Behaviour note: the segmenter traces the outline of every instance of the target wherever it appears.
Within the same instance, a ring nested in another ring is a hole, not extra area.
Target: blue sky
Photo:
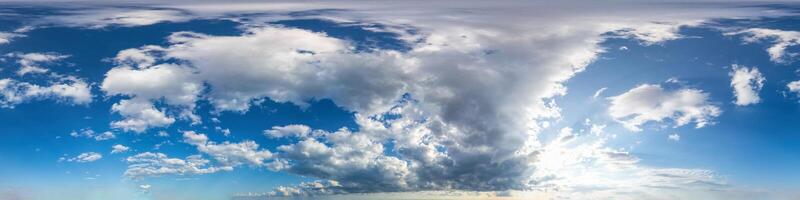
[[[87,3],[45,5],[3,2],[0,16],[0,199],[290,199],[294,198],[559,199],[613,198],[618,199],[792,199],[797,198],[800,136],[800,85],[797,64],[800,36],[796,4],[667,4],[618,2],[610,5],[549,4],[520,1],[494,5],[474,1],[457,6],[428,2],[417,5],[396,2],[385,5],[363,5],[352,1],[333,6],[323,3],[240,2],[225,6],[213,2],[164,4],[148,3],[108,5]]]

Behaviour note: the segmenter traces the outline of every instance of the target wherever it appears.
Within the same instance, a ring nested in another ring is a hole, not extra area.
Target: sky
[[[478,1],[389,1],[381,3],[355,1],[187,2],[0,2],[0,200],[76,199],[85,200],[123,199],[142,200],[375,199],[800,199],[800,157],[800,70],[800,4],[789,2],[655,2],[509,1],[497,3]]]

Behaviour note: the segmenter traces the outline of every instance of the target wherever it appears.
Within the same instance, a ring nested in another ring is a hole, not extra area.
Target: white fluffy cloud
[[[261,166],[265,164],[265,161],[272,157],[272,153],[267,150],[259,150],[259,145],[253,141],[244,141],[237,143],[224,142],[219,144],[209,140],[205,134],[201,134],[190,131],[183,132],[184,142],[196,146],[199,151],[209,155],[215,159],[220,164],[227,167],[233,167],[245,164],[255,166]]]
[[[676,127],[685,125],[691,123],[695,123],[695,128],[700,128],[712,123],[714,118],[721,114],[721,109],[710,102],[708,94],[700,90],[687,88],[669,91],[664,89],[659,85],[643,84],[617,96],[609,97],[611,104],[609,108],[610,115],[616,120],[620,122],[627,128],[634,131],[642,131],[641,126],[649,122],[662,122],[667,119],[673,121]]]
[[[116,103],[112,106],[111,110],[118,113],[124,117],[124,119],[120,121],[115,121],[111,123],[111,127],[121,129],[128,131],[142,132],[151,127],[163,127],[171,124],[176,120],[168,116],[161,110],[156,109],[150,102],[144,102],[133,100],[123,100],[118,103]]]
[[[761,100],[758,94],[763,86],[765,79],[758,69],[754,67],[750,68],[743,66],[736,65],[732,65],[732,70],[734,70],[730,73],[731,79],[731,86],[734,90],[734,94],[736,98],[734,103],[737,105],[742,106],[759,103]]]
[[[192,155],[185,158],[187,159],[171,158],[162,153],[145,152],[126,158],[126,162],[130,164],[124,174],[125,176],[132,179],[140,179],[145,177],[171,175],[188,175],[207,174],[222,171],[229,171],[233,169],[230,167],[211,167],[207,166],[211,161],[204,159],[199,155]]]
[[[16,105],[32,100],[47,99],[54,99],[60,101],[68,102],[72,104],[89,104],[92,100],[91,90],[88,84],[82,80],[72,77],[65,77],[67,78],[62,78],[56,82],[46,86],[39,85],[26,82],[21,82],[10,78],[0,79],[0,107],[7,108],[12,108]]]
[[[97,161],[103,157],[101,154],[94,152],[85,152],[87,153],[82,153],[77,156],[73,158],[66,159],[66,161],[84,163]]]
[[[774,44],[766,50],[769,55],[771,60],[777,63],[782,63],[787,64],[793,61],[800,53],[794,52],[786,52],[788,47],[800,45],[800,32],[794,31],[787,31],[774,29],[756,28],[752,28],[739,31],[724,33],[727,35],[744,35],[743,40],[748,43],[763,41],[766,40]]]
[[[306,136],[311,133],[311,128],[305,125],[293,124],[292,125],[282,126],[274,126],[269,130],[265,130],[264,133],[267,136],[275,138],[288,137],[295,137],[302,138]]]
[[[127,152],[130,148],[126,146],[119,144],[115,144],[117,145],[112,146],[112,149],[111,154]]]
[[[68,102],[72,104],[87,104],[92,102],[92,97],[90,85],[83,80],[74,76],[64,75],[57,73],[49,73],[51,74],[43,81],[50,85],[41,85],[42,80],[35,80],[38,82],[30,82],[22,77],[18,79],[4,78],[0,79],[0,107],[7,108],[12,108],[16,105],[29,101],[34,100],[52,99],[62,102]],[[52,64],[69,56],[53,53],[7,53],[4,57],[15,59],[19,67],[17,75],[22,76],[33,73],[47,73],[49,70],[43,67],[44,64]]]
[[[800,95],[800,81],[793,81],[787,84],[787,89],[788,87],[789,91],[794,93]]]
[[[168,104],[177,106],[179,116],[197,122],[200,118],[192,113],[199,93],[202,88],[202,83],[190,80],[192,70],[183,66],[167,64],[153,66],[155,59],[152,55],[152,51],[158,50],[158,47],[149,46],[139,49],[130,49],[119,52],[115,59],[118,66],[108,71],[100,87],[108,95],[120,95],[131,97],[112,106],[112,111],[119,113],[124,118],[120,121],[112,122],[112,126],[128,131],[142,132],[149,128],[167,126],[175,122],[175,118],[165,113],[165,109],[158,109],[154,107],[153,102],[163,100]]]

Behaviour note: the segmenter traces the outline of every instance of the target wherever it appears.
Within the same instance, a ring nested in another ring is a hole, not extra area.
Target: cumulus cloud
[[[275,138],[288,137],[296,137],[301,138],[306,136],[311,133],[311,128],[305,125],[293,124],[292,125],[282,126],[274,126],[269,130],[265,130],[264,133],[267,136]]]
[[[643,84],[617,96],[609,97],[611,104],[609,108],[609,113],[613,118],[621,123],[627,128],[633,131],[642,131],[641,126],[649,122],[662,122],[665,120],[669,120],[673,121],[675,127],[682,126],[690,123],[694,123],[696,128],[701,128],[709,124],[713,123],[713,119],[721,114],[721,109],[710,102],[708,94],[700,90],[688,88],[673,90],[671,91],[663,89],[660,85],[647,84]]]
[[[259,145],[253,141],[244,141],[237,143],[224,142],[219,144],[209,140],[205,134],[201,134],[190,131],[183,132],[184,142],[196,146],[199,151],[209,155],[215,159],[220,164],[227,167],[233,167],[245,164],[255,166],[261,166],[265,164],[265,161],[272,157],[272,153],[267,150],[259,150]]]
[[[126,146],[119,144],[115,144],[117,145],[112,146],[112,149],[111,154],[127,152],[130,148]]]
[[[66,159],[66,161],[73,162],[84,163],[97,161],[103,157],[101,154],[94,152],[85,152],[87,153],[82,153],[77,156],[73,158]]]
[[[171,175],[193,175],[215,173],[221,171],[229,171],[233,169],[230,167],[211,167],[207,166],[211,161],[204,159],[199,155],[193,155],[189,156],[184,159],[175,158],[171,158],[162,153],[145,152],[129,157],[124,160],[129,164],[127,169],[124,173],[125,176],[132,179],[140,179],[145,177]]]
[[[34,82],[28,82],[22,76],[20,79],[4,78],[0,79],[0,107],[7,108],[12,108],[16,105],[33,100],[53,99],[62,102],[68,102],[72,104],[87,104],[92,101],[92,97],[90,85],[84,80],[74,76],[64,75],[57,73],[50,73],[46,80],[37,80]],[[70,56],[53,53],[15,53],[6,53],[4,57],[15,59],[20,68],[16,73],[20,76],[33,73],[46,73],[50,70],[42,66],[48,64],[52,64]],[[42,85],[43,82],[50,85]]]
[[[115,104],[111,111],[119,113],[124,119],[120,121],[112,122],[112,126],[128,131],[142,132],[149,128],[156,127],[165,127],[175,122],[175,118],[166,114],[164,110],[155,108],[153,102],[163,100],[168,104],[177,106],[177,111],[180,117],[192,120],[195,124],[199,122],[199,117],[192,113],[201,88],[202,83],[189,80],[192,75],[191,69],[183,66],[166,64],[153,66],[155,59],[151,54],[159,47],[148,46],[140,49],[130,49],[119,52],[114,60],[119,66],[108,71],[100,87],[106,94],[111,96],[118,95],[130,97]]]
[[[413,181],[415,175],[412,170],[409,162],[393,156],[384,155],[384,146],[366,134],[352,133],[345,128],[336,132],[325,134],[321,140],[308,138],[296,144],[284,145],[277,148],[280,152],[278,159],[269,164],[273,170],[285,171],[307,176],[311,176],[323,179],[341,181],[342,191],[355,192],[388,191],[405,191],[411,188],[419,187]],[[333,143],[329,146],[322,142]],[[423,180],[427,182],[432,180]]]
[[[794,31],[787,31],[775,29],[757,28],[748,29],[732,32],[724,33],[727,35],[744,35],[742,38],[745,43],[752,43],[762,41],[767,41],[773,43],[772,46],[767,49],[770,58],[773,62],[787,64],[792,62],[800,53],[794,52],[787,52],[787,48],[800,44],[800,32]]]
[[[612,136],[592,133],[591,128],[605,126],[602,124],[586,123],[581,129],[566,127],[554,133],[556,137],[549,141],[543,141],[529,167],[536,167],[527,175],[537,182],[528,191],[532,194],[555,190],[555,197],[609,198],[618,196],[624,192],[628,197],[656,195],[653,188],[669,188],[680,193],[696,190],[701,191],[708,189],[718,190],[726,188],[727,183],[712,171],[700,169],[662,168],[643,167],[638,164],[640,160],[632,153],[624,150],[606,147],[606,142]],[[411,153],[418,150],[407,149],[394,156],[382,155],[378,153],[382,150],[380,144],[370,141],[375,138],[374,132],[361,132],[353,133],[344,129],[333,133],[326,133],[315,138],[307,138],[299,143],[279,147],[276,161],[281,167],[277,169],[323,179],[310,182],[304,182],[294,186],[281,186],[272,191],[259,194],[251,194],[250,197],[277,196],[311,196],[335,194],[344,194],[365,192],[365,188],[391,187],[395,191],[457,188],[458,181],[443,179],[453,174],[445,168],[432,168],[431,164],[445,165],[443,154],[427,156],[433,163],[417,160],[412,156],[424,156]],[[380,162],[384,159],[400,159],[406,162],[398,162],[390,167],[385,165],[393,162]],[[385,167],[377,167],[378,163],[383,163]],[[382,186],[361,185],[357,184],[369,184]]]
[[[736,98],[734,103],[737,105],[742,106],[759,103],[761,100],[758,94],[763,86],[765,79],[758,69],[754,67],[750,68],[743,66],[736,65],[732,65],[732,71],[729,75],[731,76],[731,86],[734,90],[734,94]]]
[[[54,99],[58,101],[68,102],[72,104],[89,104],[92,100],[91,90],[88,84],[82,80],[74,77],[65,77],[50,85],[44,86],[26,82],[23,82],[8,78],[0,79],[0,107],[7,108],[12,108],[19,104],[33,100],[50,99]]]
[[[111,110],[118,113],[124,117],[124,120],[111,122],[111,127],[122,129],[126,131],[144,132],[147,129],[153,127],[163,127],[171,124],[176,120],[168,116],[161,110],[156,109],[150,102],[144,102],[133,100],[121,100],[120,102],[113,104]]]

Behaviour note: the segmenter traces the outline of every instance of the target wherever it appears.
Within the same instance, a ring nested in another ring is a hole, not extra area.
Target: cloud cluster
[[[18,76],[23,76],[27,74],[40,74],[45,73],[50,70],[41,66],[44,64],[51,64],[55,62],[63,59],[69,57],[69,55],[63,55],[52,53],[9,53],[4,56],[12,58],[16,58],[20,68],[16,72]]]
[[[787,31],[775,29],[757,28],[751,28],[739,31],[724,33],[727,35],[744,35],[742,38],[745,43],[752,43],[762,41],[767,41],[773,43],[772,46],[767,49],[770,58],[773,62],[787,64],[792,62],[799,54],[796,52],[787,52],[787,48],[794,46],[800,45],[800,32],[794,31]]]
[[[155,53],[165,56],[154,59],[139,59],[137,71],[144,71],[156,66],[179,66],[175,63],[149,65],[150,60],[180,59],[191,65],[192,72],[184,74],[193,78],[183,81],[171,78],[173,85],[202,82],[209,85],[209,91],[203,95],[217,110],[246,111],[253,101],[263,98],[305,106],[310,99],[330,99],[348,110],[367,116],[374,116],[391,111],[407,92],[418,102],[413,109],[426,114],[414,118],[429,119],[422,122],[404,118],[403,122],[418,126],[421,132],[437,139],[424,145],[420,139],[407,138],[408,146],[397,145],[397,148],[411,148],[418,152],[407,152],[429,163],[417,167],[430,177],[418,177],[409,171],[409,161],[384,154],[382,142],[389,136],[373,138],[362,133],[356,134],[344,131],[331,134],[342,146],[328,147],[315,140],[305,140],[300,143],[281,147],[284,155],[326,157],[330,160],[307,161],[312,165],[330,165],[345,161],[358,165],[333,167],[348,174],[332,176],[355,191],[365,192],[391,190],[398,191],[427,188],[468,188],[482,190],[513,188],[523,189],[528,183],[518,176],[529,170],[532,154],[530,150],[520,152],[531,134],[538,130],[539,125],[530,119],[557,117],[558,113],[553,103],[544,99],[563,94],[563,87],[559,82],[565,80],[588,63],[599,50],[595,41],[572,41],[560,44],[569,55],[557,60],[539,61],[546,57],[559,55],[522,56],[518,55],[537,55],[537,49],[515,48],[520,43],[544,42],[550,38],[537,36],[508,41],[494,41],[494,32],[462,32],[462,36],[443,32],[430,37],[429,43],[421,44],[410,52],[403,53],[392,50],[356,52],[349,42],[306,30],[274,27],[251,28],[242,36],[212,36],[183,32],[173,34],[169,40],[174,44]],[[220,144],[204,145],[200,142],[189,142],[207,153]],[[109,72],[102,86],[114,85],[113,75],[121,66]],[[539,74],[547,78],[531,82],[525,74]],[[487,54],[487,49],[507,49],[505,53]],[[384,177],[360,177],[372,173],[391,174]],[[135,99],[148,94],[140,92],[131,95]],[[424,179],[419,183],[405,183],[417,178]],[[491,118],[482,117],[485,113],[493,113]],[[486,63],[494,63],[494,67],[486,67]],[[445,155],[442,149],[447,149],[450,155]],[[379,183],[362,182],[371,179]],[[305,157],[286,157],[291,160]],[[169,96],[163,95],[171,105]],[[309,174],[322,178],[322,174]],[[439,177],[432,177],[438,173],[444,173]],[[142,51],[156,48],[144,47]],[[277,133],[282,130],[277,129],[270,132]],[[280,162],[274,166],[280,170]],[[307,173],[297,169],[296,173]],[[258,48],[240,48],[247,46]]]
[[[12,108],[19,104],[34,100],[52,99],[61,102],[84,105],[92,102],[91,85],[84,80],[74,76],[51,73],[42,80],[30,80],[23,75],[30,74],[45,73],[50,70],[41,66],[45,64],[53,64],[69,56],[53,53],[8,53],[3,57],[15,59],[20,68],[16,72],[20,79],[4,78],[0,78],[0,108]],[[42,82],[49,84],[42,86]]]
[[[119,66],[108,71],[105,78],[99,87],[108,95],[114,95],[129,96],[130,98],[114,104],[111,110],[123,116],[124,120],[112,122],[112,127],[119,128],[127,131],[142,132],[149,128],[167,126],[175,122],[175,118],[166,114],[164,110],[155,108],[153,102],[162,100],[169,104],[179,106],[176,110],[180,111],[180,116],[198,122],[198,117],[192,113],[202,84],[188,80],[192,73],[190,69],[183,66],[167,64],[161,65],[153,65],[156,59],[150,54],[160,48],[149,46],[138,49],[125,50],[118,53],[114,60]]]
[[[225,143],[217,143],[210,141],[206,135],[193,132],[194,131],[185,131],[183,134],[184,142],[197,147],[197,150],[201,152],[209,155],[215,159],[217,163],[227,167],[233,167],[241,165],[261,166],[264,165],[265,161],[272,157],[272,153],[267,150],[259,150],[259,145],[252,141],[244,141],[237,143],[223,142]]]
[[[196,147],[198,151],[213,158],[215,161],[204,159],[202,155],[195,155],[189,156],[184,159],[175,158],[171,158],[162,153],[146,152],[131,156],[126,159],[129,165],[125,173],[125,176],[132,179],[139,179],[147,177],[163,176],[168,175],[193,175],[214,173],[222,171],[231,171],[236,167],[242,165],[247,165],[255,167],[265,167],[267,162],[273,157],[272,153],[267,150],[259,150],[259,145],[252,141],[244,141],[237,143],[232,143],[228,142],[218,143],[209,140],[207,135],[186,130],[183,134],[184,142],[188,144]],[[112,153],[119,153],[128,151],[130,148],[122,145],[114,145]]]
[[[730,73],[731,79],[731,86],[734,90],[734,95],[736,99],[734,103],[737,105],[742,106],[759,103],[761,100],[758,94],[763,86],[765,79],[758,69],[754,67],[750,68],[743,66],[736,65],[732,65],[732,70],[734,70]]]
[[[114,105],[139,104],[141,109],[116,109],[125,121],[134,119],[135,128],[116,127],[140,132],[152,127],[164,127],[181,120],[197,121],[193,108],[197,101],[209,101],[215,112],[245,112],[262,99],[287,102],[304,107],[314,100],[329,99],[342,108],[354,113],[358,125],[357,131],[345,129],[329,132],[299,125],[278,126],[264,132],[271,137],[292,137],[299,141],[280,146],[273,152],[262,150],[253,142],[212,142],[203,134],[184,132],[184,141],[229,169],[239,165],[259,166],[338,183],[334,185],[312,184],[295,188],[299,191],[329,188],[326,193],[376,192],[439,190],[495,191],[570,186],[570,181],[554,181],[557,173],[546,173],[547,166],[555,166],[561,154],[549,155],[544,152],[571,152],[567,150],[547,150],[537,136],[562,114],[554,99],[567,93],[564,83],[598,57],[605,49],[599,45],[612,33],[637,40],[647,45],[682,38],[677,32],[681,26],[700,24],[703,20],[721,16],[734,17],[754,16],[751,8],[731,9],[654,8],[640,9],[600,7],[590,10],[568,5],[553,9],[537,4],[504,8],[537,15],[522,15],[518,12],[499,13],[485,11],[487,4],[474,2],[469,9],[476,12],[453,13],[450,17],[438,17],[440,5],[434,2],[429,6],[402,13],[383,7],[364,7],[343,2],[342,7],[351,7],[355,11],[326,13],[326,18],[382,24],[392,27],[413,26],[414,31],[378,30],[398,33],[409,49],[377,49],[359,50],[352,41],[313,31],[251,23],[238,36],[218,36],[189,32],[178,32],[171,35],[165,46],[145,46],[119,52],[101,87],[107,94],[128,97]],[[694,122],[698,128],[709,124],[721,111],[710,103],[707,94],[695,89],[665,90],[657,85],[643,85],[612,99],[611,115],[634,131],[647,122],[673,120],[678,127]],[[586,145],[585,155],[605,167],[615,169],[639,169],[625,173],[651,178],[635,183],[642,184],[660,177],[653,170],[637,167],[638,159],[625,151]],[[196,12],[235,12],[239,9],[251,11],[260,7],[231,5],[219,7],[186,6]],[[622,184],[613,177],[600,177],[611,185]],[[590,128],[600,134],[602,125]],[[561,15],[557,13],[575,13],[581,16]],[[496,22],[519,22],[508,25]],[[575,167],[588,166],[576,162]]]
[[[524,191],[535,193],[549,193],[553,190],[556,198],[588,198],[643,197],[658,194],[654,188],[668,188],[673,191],[679,190],[683,193],[694,190],[701,192],[708,189],[718,190],[727,188],[727,182],[709,170],[697,169],[661,168],[644,167],[638,164],[640,159],[626,150],[607,148],[605,143],[614,136],[591,128],[604,126],[587,121],[582,127],[571,128],[567,127],[556,133],[552,140],[546,141],[536,150],[534,164],[530,166],[535,168],[529,175],[537,182]],[[375,187],[402,186],[396,189],[429,190],[460,190],[475,191],[473,187],[457,187],[459,183],[449,176],[457,173],[448,170],[459,169],[457,164],[445,162],[448,158],[442,155],[428,155],[432,162],[427,163],[410,156],[423,156],[410,153],[419,150],[407,149],[407,146],[395,149],[406,149],[391,158],[407,159],[405,163],[400,161],[390,168],[384,167],[380,168],[374,167],[383,157],[377,152],[382,150],[380,144],[372,143],[367,139],[376,136],[373,132],[365,132],[353,133],[345,130],[310,137],[288,136],[299,137],[302,141],[296,144],[279,147],[276,162],[284,164],[283,168],[278,169],[309,176],[319,177],[324,180],[301,183],[295,186],[281,186],[272,191],[250,196],[309,196],[363,192],[364,188]],[[364,186],[357,183],[367,183],[380,186]],[[390,131],[370,127],[372,131]],[[367,136],[355,136],[362,133]],[[480,157],[473,162],[480,162]],[[399,141],[396,145],[403,145]]]
[[[132,179],[139,179],[150,176],[179,175],[190,175],[214,173],[220,171],[227,171],[234,170],[230,167],[207,167],[210,161],[202,158],[200,155],[195,155],[189,156],[184,159],[175,158],[171,158],[162,153],[145,152],[126,158],[125,161],[130,164],[124,174],[125,176]]]
[[[0,107],[5,108],[12,108],[19,104],[32,100],[49,99],[53,99],[74,104],[89,104],[92,100],[91,90],[88,84],[82,80],[72,77],[66,77],[58,80],[50,85],[39,85],[27,82],[23,82],[8,78],[0,79]]]
[[[617,96],[609,97],[611,104],[609,108],[609,114],[616,120],[620,122],[627,128],[634,131],[642,131],[641,126],[649,122],[661,122],[665,120],[669,120],[673,121],[676,127],[694,123],[696,128],[700,128],[713,123],[713,119],[721,114],[721,109],[713,104],[709,99],[709,94],[697,89],[686,88],[669,91],[664,89],[659,85],[647,84],[643,84]]]
[[[113,132],[107,131],[101,133],[97,133],[93,130],[89,128],[85,128],[78,131],[72,131],[69,136],[76,137],[81,137],[95,139],[93,140],[100,141],[107,140],[116,138],[116,136]]]

